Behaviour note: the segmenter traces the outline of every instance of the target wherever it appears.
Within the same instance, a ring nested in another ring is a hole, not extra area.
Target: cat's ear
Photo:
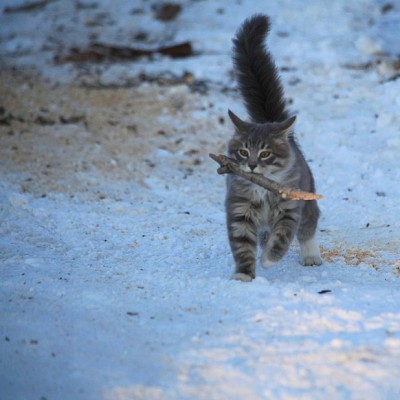
[[[230,110],[228,110],[228,114],[231,120],[237,129],[241,132],[243,132],[247,130],[248,128],[248,123],[242,120],[235,114]]]
[[[282,122],[276,123],[275,127],[276,131],[276,135],[280,137],[288,137],[293,131],[294,125],[296,120],[296,116],[294,116],[287,119]]]

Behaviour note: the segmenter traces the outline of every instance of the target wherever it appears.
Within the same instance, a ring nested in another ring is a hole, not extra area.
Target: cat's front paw
[[[244,282],[248,282],[252,281],[253,278],[249,275],[242,273],[234,273],[232,277],[233,280],[238,280]]]
[[[263,254],[262,258],[261,256],[261,263],[262,267],[267,269],[276,264],[276,261],[274,261],[270,260],[266,254]]]
[[[301,261],[301,264],[304,266],[318,266],[322,265],[323,261],[322,258],[318,255],[307,255],[309,256],[304,256]]]

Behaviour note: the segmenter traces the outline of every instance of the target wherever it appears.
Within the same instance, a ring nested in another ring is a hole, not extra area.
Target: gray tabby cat
[[[276,67],[264,44],[265,37],[269,29],[269,18],[264,15],[255,15],[244,22],[233,40],[233,60],[238,79],[238,85],[251,121],[246,123],[229,110],[229,115],[236,129],[233,137],[228,144],[228,155],[237,160],[243,170],[261,174],[286,186],[310,192],[315,192],[314,180],[310,169],[295,139],[293,132],[295,117],[289,117]],[[319,214],[319,210],[316,201],[297,201],[285,199],[235,175],[228,175],[226,204],[228,235],[236,267],[233,279],[249,281],[255,278],[256,250],[258,241],[262,249],[261,262],[264,267],[268,267],[280,260],[287,252],[290,244],[296,234],[300,244],[302,265],[321,265],[322,261],[315,235]]]

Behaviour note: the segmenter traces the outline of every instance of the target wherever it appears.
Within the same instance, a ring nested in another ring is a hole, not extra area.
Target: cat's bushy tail
[[[256,14],[245,21],[237,32],[233,42],[233,60],[237,76],[239,89],[243,97],[246,108],[252,121],[260,123],[281,121],[287,118],[288,114],[285,108],[285,103],[283,90],[274,61],[265,46],[265,37],[269,31],[270,23],[268,16],[260,14]]]

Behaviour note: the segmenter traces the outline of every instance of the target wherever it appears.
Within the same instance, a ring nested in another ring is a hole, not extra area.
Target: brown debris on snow
[[[163,3],[163,4],[156,6],[156,11],[155,17],[157,20],[166,21],[171,21],[175,19],[181,11],[183,7],[179,4],[175,3]]]
[[[321,254],[324,260],[328,262],[333,263],[338,261],[342,257],[347,265],[357,266],[363,263],[373,266],[376,264],[376,260],[379,256],[375,253],[371,251],[357,248],[350,248],[336,247],[332,249],[321,248]]]
[[[0,159],[3,173],[19,177],[15,184],[21,185],[23,191],[39,197],[46,193],[59,192],[74,196],[97,196],[97,182],[109,179],[113,181],[124,180],[144,186],[146,178],[157,173],[160,162],[150,154],[159,149],[169,155],[180,151],[179,168],[188,176],[195,171],[207,170],[204,162],[209,147],[218,147],[224,129],[218,122],[217,118],[205,119],[192,124],[184,117],[205,104],[203,96],[193,91],[184,83],[162,86],[154,82],[142,87],[92,88],[74,85],[52,85],[36,76],[29,76],[4,68],[0,73],[0,90],[2,94],[0,108]],[[203,138],[200,143],[195,133],[199,130],[217,132],[217,135]],[[160,123],[158,118],[164,115],[174,117]],[[174,118],[180,118],[186,122],[177,127]]]
[[[94,43],[83,49],[75,47],[71,48],[68,54],[54,56],[54,63],[59,64],[70,62],[78,63],[81,62],[92,62],[96,63],[105,62],[130,61],[145,56],[151,56],[157,54],[168,56],[174,58],[182,58],[191,56],[194,54],[192,46],[190,42],[186,41],[177,44],[151,49],[117,46],[108,45],[101,43]]]
[[[3,11],[5,15],[6,14],[34,11],[41,9],[47,6],[47,5],[56,0],[42,0],[38,1],[28,2],[21,5],[10,6],[6,6]]]

